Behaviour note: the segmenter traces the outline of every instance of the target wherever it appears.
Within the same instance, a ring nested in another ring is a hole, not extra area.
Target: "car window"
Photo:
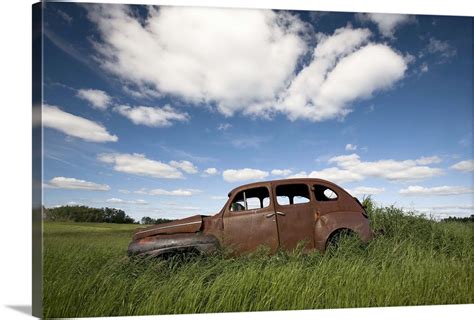
[[[270,206],[269,190],[265,187],[259,187],[240,191],[236,194],[231,203],[229,210],[233,212],[253,210],[264,208]]]
[[[334,201],[338,199],[338,196],[336,192],[330,188],[322,185],[314,185],[314,191],[315,197],[317,201]]]
[[[307,184],[288,184],[284,185],[276,186],[276,195],[277,201],[279,205],[293,205],[300,204],[309,203],[310,199],[309,190]]]

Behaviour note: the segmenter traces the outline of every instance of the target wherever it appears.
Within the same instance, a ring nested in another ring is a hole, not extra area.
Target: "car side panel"
[[[373,235],[370,229],[369,220],[363,216],[360,211],[354,211],[350,212],[332,212],[328,214],[323,214],[317,217],[314,230],[315,234],[315,246],[317,250],[324,251],[325,249],[327,240],[332,233],[339,229],[348,229],[357,233],[362,241],[366,242],[372,239]]]

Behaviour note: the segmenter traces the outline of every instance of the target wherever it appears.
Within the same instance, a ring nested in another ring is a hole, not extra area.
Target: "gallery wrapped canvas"
[[[349,308],[473,303],[474,216],[473,211],[473,21],[471,17],[320,11],[46,2],[33,5],[33,314],[39,317],[84,317]]]

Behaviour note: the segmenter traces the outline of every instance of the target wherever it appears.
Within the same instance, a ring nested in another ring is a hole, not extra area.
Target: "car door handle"
[[[267,214],[266,217],[266,218],[270,218],[276,215],[277,214],[283,216],[287,215],[286,214],[286,213],[278,211],[276,212]]]

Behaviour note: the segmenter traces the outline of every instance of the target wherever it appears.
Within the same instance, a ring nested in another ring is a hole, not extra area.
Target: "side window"
[[[336,192],[330,188],[322,185],[314,185],[314,191],[315,197],[317,201],[335,201],[339,198]]]
[[[277,201],[279,205],[289,205],[309,203],[310,202],[310,198],[308,186],[305,184],[290,184],[286,185],[281,185],[276,187],[276,195]]]
[[[257,188],[249,189],[241,191],[235,195],[231,203],[229,210],[232,212],[245,211],[250,210],[254,210],[263,208],[268,207],[270,203],[269,192],[266,187],[259,187]]]

